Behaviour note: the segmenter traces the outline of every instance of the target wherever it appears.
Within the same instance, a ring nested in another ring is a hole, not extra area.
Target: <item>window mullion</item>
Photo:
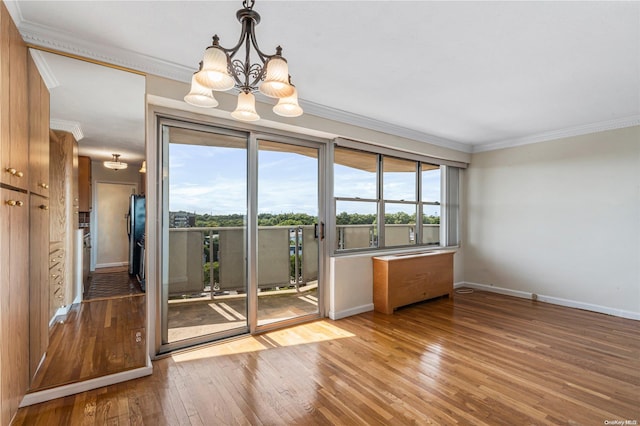
[[[416,208],[416,226],[415,237],[417,246],[422,245],[423,241],[422,237],[423,229],[422,223],[423,221],[422,193],[422,163],[417,161],[416,182],[416,201],[417,199]]]
[[[384,167],[383,160],[383,156],[380,154],[378,154],[377,171],[377,181],[378,189],[377,187],[378,207],[378,221],[377,232],[378,238],[377,247],[380,248],[385,247],[385,223],[384,219],[385,213],[383,183],[384,185],[383,174]]]

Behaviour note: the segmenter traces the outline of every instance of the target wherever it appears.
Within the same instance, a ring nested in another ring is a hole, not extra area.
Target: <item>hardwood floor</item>
[[[454,299],[440,299],[401,309],[393,315],[367,313],[337,321],[323,320],[177,354],[154,362],[154,375],[19,410],[14,425],[120,424],[182,425],[263,424],[345,425],[358,424],[457,424],[478,425],[565,424],[600,425],[616,420],[640,420],[640,331],[636,321],[478,291],[471,294],[457,294]]]
[[[64,322],[55,324],[50,335],[50,341],[45,360],[33,379],[30,391],[35,391],[146,366],[145,295],[137,295],[90,301],[86,301],[73,307]]]

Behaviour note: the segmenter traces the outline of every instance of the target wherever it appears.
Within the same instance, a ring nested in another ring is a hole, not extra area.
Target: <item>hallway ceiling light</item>
[[[120,154],[113,154],[112,153],[113,157],[111,161],[104,161],[104,163],[103,163],[105,167],[116,171],[120,170],[125,169],[129,166],[128,165],[127,163],[122,162],[119,160]]]
[[[213,96],[212,91],[226,91],[234,88],[240,91],[236,110],[232,114],[233,118],[243,121],[254,121],[260,118],[255,109],[255,98],[253,93],[258,91],[267,96],[280,99],[278,103],[273,109],[276,114],[287,117],[298,117],[304,112],[298,103],[296,88],[291,84],[287,61],[282,55],[282,48],[278,46],[274,55],[267,55],[259,49],[255,34],[255,27],[260,21],[260,15],[252,9],[256,0],[243,0],[243,9],[235,13],[243,28],[238,43],[228,50],[219,45],[219,36],[213,35],[213,44],[206,49],[199,70],[193,74],[191,89],[184,99],[189,104],[201,107],[215,107],[218,103]],[[252,46],[259,63],[251,63]],[[242,47],[243,53],[240,59],[233,59]]]

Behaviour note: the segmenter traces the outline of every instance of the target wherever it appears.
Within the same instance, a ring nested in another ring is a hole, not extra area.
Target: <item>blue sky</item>
[[[181,210],[203,214],[223,215],[228,214],[246,214],[246,151],[242,149],[196,145],[169,144],[169,181],[170,187],[169,208],[171,212]],[[299,154],[260,150],[258,160],[258,209],[259,213],[304,213],[317,216],[317,159]],[[335,182],[347,182],[336,191],[336,196],[370,198],[375,198],[375,175],[338,165],[335,168]],[[413,200],[413,176],[403,173],[392,173],[386,177],[385,191],[400,199]],[[423,181],[424,194],[430,199],[440,200],[439,172],[429,174]],[[426,214],[439,213],[439,208],[427,206]],[[395,205],[402,208],[406,206]]]

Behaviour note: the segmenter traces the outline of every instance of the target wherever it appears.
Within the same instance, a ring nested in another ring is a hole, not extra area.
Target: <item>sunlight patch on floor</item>
[[[325,320],[321,320],[270,332],[255,336],[247,336],[172,355],[175,362],[185,362],[221,356],[260,351],[276,347],[291,346],[315,343],[356,336],[352,333],[332,324]]]

